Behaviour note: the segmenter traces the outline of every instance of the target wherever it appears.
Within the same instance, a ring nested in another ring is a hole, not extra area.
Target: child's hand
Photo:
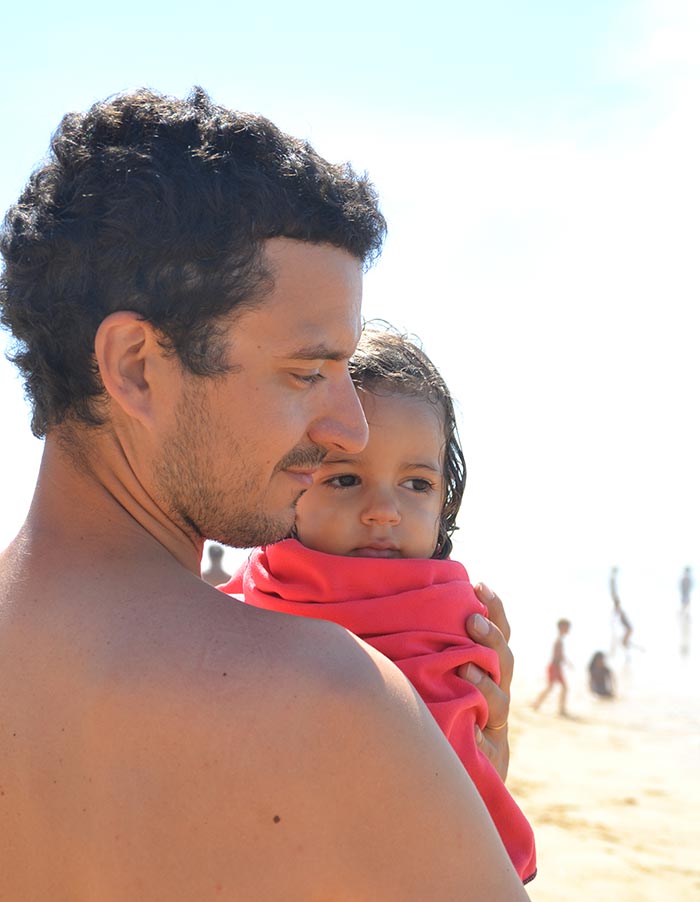
[[[463,665],[458,671],[459,675],[476,685],[486,700],[489,711],[489,719],[483,731],[476,727],[476,739],[480,748],[495,767],[501,777],[505,782],[509,761],[509,751],[507,723],[510,703],[510,690],[514,660],[508,644],[510,629],[501,600],[482,582],[474,587],[479,600],[488,608],[489,621],[477,614],[469,617],[466,624],[467,631],[473,640],[496,651],[499,659],[501,677],[500,684],[496,684],[488,675],[474,664]]]

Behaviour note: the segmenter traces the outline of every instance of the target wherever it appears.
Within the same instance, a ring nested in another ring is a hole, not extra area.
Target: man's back
[[[87,554],[69,578],[52,579],[51,551],[30,580],[23,568],[32,542],[13,546],[3,558],[0,634],[1,746],[5,774],[0,819],[3,863],[0,898],[76,902],[81,900],[304,899],[355,899],[470,898],[466,875],[497,841],[485,813],[473,826],[483,837],[466,843],[457,806],[471,804],[473,791],[432,722],[396,670],[345,632],[333,626],[251,609],[217,593],[171,563],[165,551],[145,540],[141,553],[133,546],[131,576],[125,585],[121,561]],[[72,545],[54,552],[68,564],[80,563]],[[512,876],[496,875],[496,887]]]
[[[4,777],[0,832],[4,843],[0,898],[53,900],[163,898],[214,898],[217,884],[234,896],[249,884],[256,849],[273,849],[276,836],[291,830],[298,812],[291,812],[292,776],[303,758],[294,759],[298,723],[289,720],[300,694],[306,706],[312,685],[304,685],[305,661],[296,655],[284,628],[262,632],[258,615],[207,588],[172,564],[156,569],[146,556],[133,562],[133,576],[126,587],[106,561],[80,562],[79,579],[51,579],[51,572],[22,574],[25,555],[11,549],[3,562],[2,624],[0,630],[1,739]],[[274,861],[256,862],[257,880],[275,870]],[[208,866],[191,873],[189,861],[206,861]],[[276,736],[285,737],[273,754],[271,745]],[[275,782],[284,781],[282,796],[276,797]],[[289,749],[292,760],[278,758]]]

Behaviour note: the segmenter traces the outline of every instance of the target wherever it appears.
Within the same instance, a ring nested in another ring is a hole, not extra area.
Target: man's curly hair
[[[52,139],[49,155],[6,215],[0,240],[4,269],[0,283],[0,321],[15,337],[11,358],[23,373],[27,395],[33,406],[32,430],[38,437],[67,419],[97,426],[102,422],[97,402],[104,392],[94,358],[94,337],[102,320],[115,310],[134,310],[158,330],[164,348],[177,355],[184,368],[203,377],[224,372],[222,317],[260,302],[272,285],[261,254],[264,240],[280,236],[344,248],[367,267],[380,252],[386,228],[372,184],[348,165],[331,165],[307,144],[284,133],[263,116],[234,112],[214,104],[198,87],[184,101],[144,89],[95,104],[88,112],[67,114]]]
[[[437,544],[432,557],[438,559],[448,558],[453,548],[451,536],[457,528],[456,521],[464,493],[466,480],[466,465],[459,437],[453,400],[446,383],[415,337],[401,333],[384,321],[371,321],[365,325],[357,348],[349,364],[350,375],[357,389],[379,395],[399,394],[423,399],[435,406],[441,413],[444,440],[443,463],[443,475],[445,487]]]

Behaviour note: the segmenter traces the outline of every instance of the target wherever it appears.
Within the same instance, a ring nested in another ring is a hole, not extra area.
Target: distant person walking
[[[567,662],[564,652],[564,638],[570,632],[571,624],[568,619],[560,619],[557,624],[558,635],[553,647],[551,659],[547,669],[547,685],[534,702],[532,706],[537,711],[556,683],[560,684],[559,707],[559,716],[569,716],[566,707],[566,701],[568,689],[564,673],[564,667]]]
[[[680,581],[681,609],[684,612],[689,610],[690,602],[690,598],[693,586],[691,567],[685,566],[682,577]]]
[[[617,587],[617,578],[618,568],[612,566],[610,576],[610,593],[613,601],[614,609],[613,614],[614,620],[618,621],[622,630],[622,636],[621,641],[624,648],[627,649],[630,647],[633,628],[629,619],[622,609]],[[616,644],[614,639],[613,648]]]
[[[221,563],[224,554],[224,550],[220,545],[212,544],[208,548],[208,554],[210,562],[209,568],[203,571],[201,575],[206,582],[213,586],[218,586],[230,580],[230,574],[223,569]]]

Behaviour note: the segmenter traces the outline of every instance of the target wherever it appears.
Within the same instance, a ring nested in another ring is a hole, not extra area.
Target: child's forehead
[[[399,414],[403,412],[408,415],[413,411],[419,412],[430,410],[441,427],[444,425],[445,413],[443,405],[429,396],[427,392],[422,393],[417,390],[404,389],[390,385],[368,388],[358,388],[357,393],[368,421],[371,417],[379,419],[388,412]]]
[[[364,400],[363,405],[369,428],[368,442],[362,451],[351,454],[341,449],[330,449],[324,461],[325,466],[349,464],[373,470],[387,470],[393,467],[406,468],[422,466],[441,472],[445,442],[444,437],[444,425],[438,409],[426,399],[402,394],[368,396]]]
[[[393,393],[391,394],[367,394],[362,403],[369,430],[368,446],[373,444],[379,434],[389,431],[401,442],[407,444],[444,442],[445,419],[440,407],[433,403],[427,398],[405,393]]]

